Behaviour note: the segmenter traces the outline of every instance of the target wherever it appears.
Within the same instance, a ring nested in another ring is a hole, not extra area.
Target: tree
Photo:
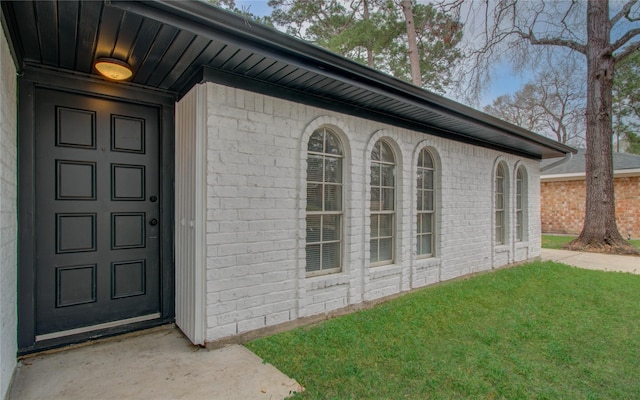
[[[614,133],[616,136],[616,151],[624,150],[630,153],[640,154],[640,52],[636,52],[631,55],[616,65],[616,74],[614,79],[613,94],[613,113]],[[626,143],[626,149],[620,149],[620,142]]]
[[[461,58],[462,54],[456,47],[462,37],[462,25],[450,16],[438,10],[431,4],[418,4],[413,0],[356,0],[349,2],[338,0],[319,1],[315,0],[270,0],[269,4],[274,10],[271,17],[275,24],[287,27],[287,33],[312,42],[344,56],[366,64],[371,67],[435,91],[443,92],[451,77],[450,73],[455,62]]]
[[[507,94],[499,97],[490,105],[484,107],[484,111],[519,126],[553,138],[562,144],[583,145],[585,124],[585,81],[575,79],[574,75],[579,68],[573,60],[561,60],[553,59],[548,62],[548,66],[538,73],[535,78],[512,95]]]
[[[564,2],[546,1],[501,0],[466,3],[462,0],[457,0],[451,5],[460,12],[464,5],[471,14],[480,12],[485,21],[481,45],[474,54],[475,60],[475,77],[483,76],[482,68],[499,56],[509,54],[523,63],[529,60],[532,48],[549,50],[559,48],[582,55],[587,65],[586,81],[587,85],[586,120],[586,210],[584,228],[579,237],[568,245],[570,249],[622,253],[638,253],[623,238],[618,231],[615,216],[612,156],[612,89],[616,65],[640,49],[640,0],[628,0],[610,13],[609,0],[597,0]]]

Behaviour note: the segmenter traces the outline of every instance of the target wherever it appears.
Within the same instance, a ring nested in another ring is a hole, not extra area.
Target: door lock
[[[152,226],[156,226],[158,224],[158,220],[155,218],[154,218],[150,220],[149,223]]]

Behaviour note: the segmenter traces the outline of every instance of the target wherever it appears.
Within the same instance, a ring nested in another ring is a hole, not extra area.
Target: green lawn
[[[563,245],[564,245],[575,239],[575,236],[570,236],[548,235],[542,235],[542,247],[552,249],[561,249]],[[640,240],[637,239],[633,240],[629,240],[629,243],[639,250],[640,250]]]
[[[305,387],[306,391],[295,397],[305,399],[573,399],[623,399],[640,397],[640,275],[584,270],[547,262],[534,263],[428,287],[372,308],[303,328],[249,342],[246,346]]]

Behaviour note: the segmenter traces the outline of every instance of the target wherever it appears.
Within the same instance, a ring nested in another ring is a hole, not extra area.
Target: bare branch
[[[624,59],[640,49],[640,41],[637,41],[632,43],[628,46],[621,52],[614,56],[614,61],[618,62]]]
[[[535,45],[549,45],[556,46],[567,47],[578,52],[586,55],[586,46],[572,40],[550,37],[552,38],[537,38],[533,32],[527,33],[520,31],[513,31],[508,33],[510,33],[519,35],[522,38],[529,41],[530,44]]]
[[[617,14],[611,18],[610,23],[610,28],[614,26],[618,21],[624,17],[632,22],[640,20],[640,18],[632,18],[630,15],[631,8],[639,1],[637,0],[631,0],[627,2]]]
[[[631,29],[613,43],[605,48],[601,53],[601,55],[610,54],[619,49],[623,46],[629,41],[640,34],[640,27],[635,29]]]

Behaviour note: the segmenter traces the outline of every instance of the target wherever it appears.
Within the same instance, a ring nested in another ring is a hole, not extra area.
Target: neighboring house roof
[[[153,88],[174,94],[178,99],[198,82],[211,81],[390,124],[450,139],[537,159],[561,156],[575,151],[569,147],[417,87],[308,43],[200,1],[125,1],[113,0],[108,2],[54,1],[2,1],[3,23],[11,39],[10,46],[20,70],[44,68],[66,70],[79,75],[95,75],[93,64],[98,57],[116,57],[131,64],[135,72],[129,84]]]
[[[546,181],[557,180],[583,179],[585,175],[586,165],[586,149],[578,149],[578,152],[569,159],[560,158],[543,160],[541,163],[541,179]],[[614,176],[618,177],[627,176],[640,176],[640,155],[624,153],[613,153],[613,162]]]

